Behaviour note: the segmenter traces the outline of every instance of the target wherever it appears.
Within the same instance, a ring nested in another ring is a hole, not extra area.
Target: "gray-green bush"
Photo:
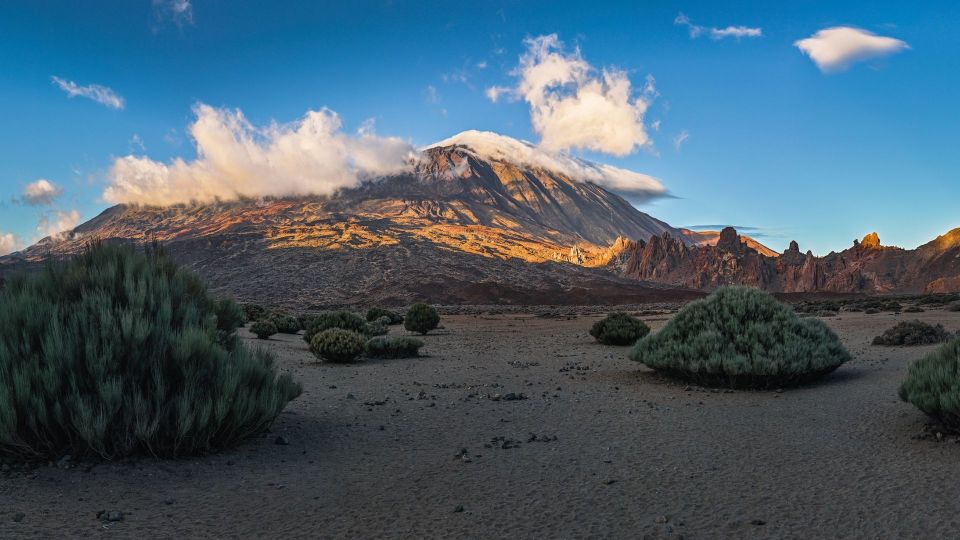
[[[946,305],[945,310],[951,312],[960,312],[960,301],[956,301]]]
[[[297,318],[282,312],[275,312],[270,314],[268,318],[276,327],[278,333],[289,334],[297,334],[301,329],[299,321]]]
[[[904,401],[911,403],[923,412],[942,423],[947,427],[954,430],[960,430],[960,339],[954,339],[911,365],[906,378],[899,388],[899,397]]]
[[[379,307],[369,308],[366,314],[366,320],[370,322],[379,321],[383,316],[388,319],[388,325],[399,324],[403,322],[403,317],[399,314],[391,310]]]
[[[346,330],[350,330],[359,333],[365,333],[367,329],[367,323],[365,319],[354,313],[347,311],[333,311],[322,313],[316,316],[310,321],[308,326],[304,335],[304,339],[308,344],[312,343],[313,337],[322,331],[333,328],[338,328]]]
[[[278,333],[278,329],[274,323],[268,320],[261,320],[253,323],[250,327],[250,331],[260,339],[266,339]]]
[[[418,356],[420,348],[424,346],[424,341],[407,336],[397,336],[395,337],[375,337],[367,341],[365,351],[368,356],[375,358],[409,358]]]
[[[197,275],[178,267],[155,245],[140,252],[129,246],[94,245],[70,261],[50,264],[41,272],[12,278],[0,294],[0,458],[19,460],[51,460],[63,455],[115,458],[140,453],[166,457],[196,454],[225,448],[267,428],[285,405],[301,392],[289,375],[278,375],[269,353],[247,348],[235,335],[240,311],[232,301],[214,301]]]
[[[727,287],[718,290],[705,299],[688,304],[658,332],[640,340],[631,353],[631,358],[665,374],[704,385],[762,389],[801,384],[825,375],[850,359],[849,354],[832,331],[819,319],[801,318],[788,306],[782,304],[765,292],[745,287]]]
[[[615,312],[594,323],[589,332],[600,344],[622,346],[633,345],[638,340],[648,334],[650,330],[648,326],[640,320],[622,312]]]
[[[315,335],[312,340],[310,346],[310,351],[320,359],[336,363],[345,363],[353,361],[364,351],[365,343],[363,336],[359,333],[338,328],[329,328]]]
[[[404,326],[406,330],[424,335],[438,326],[440,318],[436,309],[429,305],[421,303],[412,305],[404,318]]]
[[[900,322],[880,335],[874,338],[873,345],[894,346],[906,346],[927,345],[941,343],[948,341],[954,337],[950,332],[946,331],[941,324],[933,325],[917,320]]]

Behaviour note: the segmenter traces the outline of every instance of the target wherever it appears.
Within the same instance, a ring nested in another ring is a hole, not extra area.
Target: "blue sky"
[[[848,247],[852,240],[876,229],[884,243],[912,248],[960,224],[960,160],[955,132],[960,116],[955,95],[960,83],[960,5],[953,2],[793,2],[787,7],[766,2],[549,2],[308,2],[180,0],[108,2],[10,1],[0,5],[0,149],[0,239],[14,234],[19,245],[33,242],[62,224],[89,219],[110,205],[102,197],[114,159],[133,154],[164,164],[176,157],[193,160],[197,149],[188,132],[199,104],[242,113],[252,126],[292,122],[325,107],[336,113],[349,134],[374,119],[376,133],[423,146],[468,129],[488,130],[538,143],[544,136],[531,123],[532,104],[522,98],[489,100],[489,87],[516,88],[519,57],[529,52],[525,39],[556,33],[568,58],[576,54],[595,69],[621,69],[632,84],[632,99],[644,99],[643,126],[649,141],[626,155],[573,147],[571,153],[657,177],[673,196],[642,204],[639,208],[676,226],[731,224],[754,228],[762,241],[779,251],[792,239],[819,254]],[[843,69],[823,69],[794,43],[836,26],[858,29],[903,44],[851,60]],[[28,201],[24,189],[44,178],[58,191]],[[711,33],[733,26],[759,30],[760,35],[713,37]],[[649,74],[655,78],[656,94],[641,93]],[[98,99],[69,95],[70,88]],[[675,23],[682,12],[690,24]]]

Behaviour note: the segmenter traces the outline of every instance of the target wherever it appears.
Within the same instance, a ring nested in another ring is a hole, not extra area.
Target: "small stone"
[[[457,505],[453,511],[455,513],[460,513],[465,511],[464,506],[460,505]]]
[[[670,517],[666,516],[660,516],[655,519],[656,523],[660,524],[664,524],[668,522]]]
[[[290,444],[288,439],[284,436],[277,436],[273,442],[277,445],[288,445]]]
[[[112,522],[118,522],[124,520],[124,513],[120,511],[99,511],[97,517],[103,521]]]
[[[22,522],[25,518],[26,517],[24,513],[18,513],[13,516],[12,520],[17,523]]]
[[[762,526],[768,523],[764,520],[760,519],[755,519],[750,522],[753,525],[758,526]]]
[[[175,499],[171,498],[168,498],[163,501],[165,505],[172,505],[175,503]]]

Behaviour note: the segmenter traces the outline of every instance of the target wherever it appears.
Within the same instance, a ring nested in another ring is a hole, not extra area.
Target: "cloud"
[[[550,170],[564,175],[575,181],[595,183],[616,192],[626,195],[635,200],[647,200],[668,195],[667,190],[659,180],[651,176],[603,164],[595,163],[560,152],[553,152],[536,145],[495,133],[471,130],[463,132],[445,140],[436,143],[427,148],[457,145],[465,146],[484,159],[505,161],[525,166]]]
[[[63,189],[48,180],[41,178],[29,184],[25,187],[19,200],[25,204],[33,206],[49,206],[63,193]]]
[[[17,237],[11,233],[0,233],[0,256],[9,254],[22,248],[22,245]]]
[[[80,224],[81,217],[78,211],[74,209],[66,212],[62,211],[57,211],[49,215],[45,214],[40,217],[37,227],[37,231],[45,237],[59,237],[63,233],[71,230]]]
[[[631,82],[625,71],[614,69],[604,69],[599,72],[584,59],[578,48],[568,54],[555,33],[524,40],[527,50],[520,58],[519,67],[512,72],[519,80],[516,88],[491,87],[486,90],[487,97],[495,102],[503,96],[526,101],[529,105],[533,128],[540,137],[540,145],[549,150],[586,149],[621,156],[626,155],[649,142],[642,120],[648,106],[646,97],[634,97]]]
[[[680,152],[682,146],[690,137],[689,132],[685,129],[673,137],[673,144],[676,151]]]
[[[127,156],[116,159],[108,172],[108,183],[102,198],[111,203],[162,205],[267,196],[330,195],[339,189],[356,186],[365,178],[401,173],[412,166],[414,148],[405,140],[395,137],[381,137],[375,134],[371,123],[365,123],[356,135],[344,134],[339,116],[331,110],[308,111],[304,117],[295,122],[257,127],[251,124],[239,110],[220,109],[199,103],[194,109],[196,121],[188,128],[196,146],[197,158],[189,162],[179,157],[165,164],[146,157]]]
[[[846,70],[851,64],[896,53],[910,48],[908,44],[901,40],[889,37],[879,36],[868,31],[856,28],[843,26],[823,29],[812,36],[795,42],[794,45],[811,58],[821,71],[826,73]]]
[[[157,21],[161,23],[169,21],[180,27],[194,24],[193,13],[193,8],[191,0],[153,0],[154,15]]]
[[[77,85],[74,81],[68,81],[54,75],[51,80],[71,98],[78,96],[85,97],[110,108],[121,110],[125,107],[125,100],[108,87],[96,84],[92,84],[84,86]]]
[[[441,102],[441,97],[437,89],[432,85],[428,85],[424,91],[424,97],[427,102],[431,104],[436,104]]]
[[[691,21],[685,14],[679,13],[674,21],[674,25],[686,26],[691,39],[696,39],[702,35],[707,34],[712,40],[720,40],[731,37],[737,40],[747,37],[751,38],[762,37],[762,29],[758,27],[736,26],[728,26],[723,28],[713,27],[706,27],[694,24]]]

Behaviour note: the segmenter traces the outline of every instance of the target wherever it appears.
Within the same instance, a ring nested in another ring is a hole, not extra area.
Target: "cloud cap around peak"
[[[640,202],[669,195],[668,191],[661,181],[655,177],[605,164],[595,163],[561,152],[550,151],[526,141],[487,131],[468,130],[428,146],[424,149],[458,145],[468,148],[480,158],[507,162],[527,167],[540,168],[564,175],[577,182],[592,182],[626,197],[636,202]]]
[[[838,26],[820,30],[810,37],[797,41],[793,44],[810,58],[823,73],[843,71],[855,63],[894,54],[910,48],[906,42],[892,37],[880,36],[868,31],[848,26]]]

